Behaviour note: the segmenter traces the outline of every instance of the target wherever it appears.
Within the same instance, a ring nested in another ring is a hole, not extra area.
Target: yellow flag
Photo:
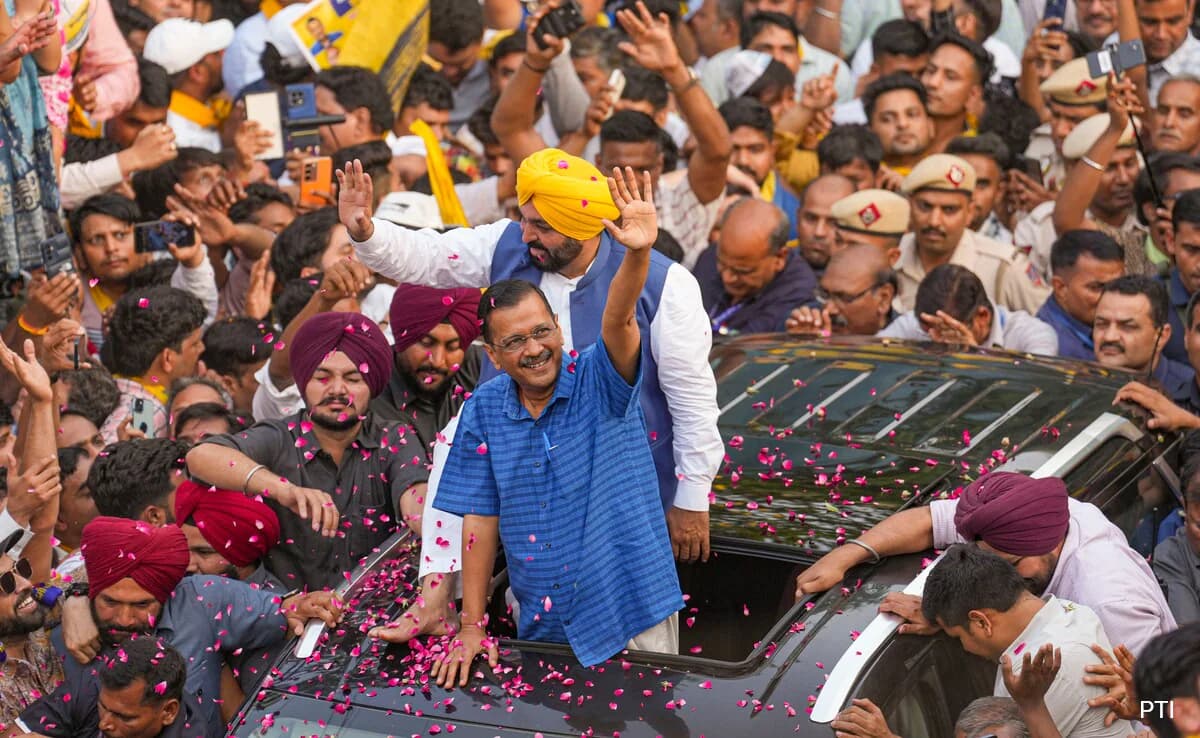
[[[432,130],[424,121],[416,120],[410,126],[410,132],[422,139],[426,149],[427,170],[433,195],[438,205],[443,222],[447,226],[470,226],[460,201],[454,188],[454,183],[439,142]]]
[[[350,30],[336,64],[366,67],[379,73],[390,94],[393,109],[399,110],[410,78],[425,52],[428,40],[429,12],[429,0],[361,0],[357,6],[358,17]]]

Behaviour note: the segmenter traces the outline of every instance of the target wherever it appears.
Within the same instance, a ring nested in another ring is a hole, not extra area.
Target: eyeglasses
[[[843,305],[847,305],[857,301],[880,286],[879,284],[874,284],[860,292],[852,295],[840,292],[831,292],[818,286],[814,291],[814,297],[821,303],[836,302]]]
[[[559,330],[557,326],[542,325],[536,328],[530,333],[526,335],[517,335],[507,338],[499,344],[492,344],[505,353],[516,353],[522,351],[525,347],[531,338],[541,344]]]
[[[16,577],[13,572],[28,580],[32,575],[32,567],[29,561],[21,557],[11,569],[0,575],[0,592],[6,595],[11,595],[16,591],[17,587]]]

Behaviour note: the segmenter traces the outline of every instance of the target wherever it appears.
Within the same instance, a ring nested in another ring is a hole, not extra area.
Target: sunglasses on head
[[[29,561],[24,558],[20,558],[12,568],[0,575],[0,591],[5,595],[11,595],[16,591],[17,585],[15,573],[28,580],[32,575],[32,567]]]

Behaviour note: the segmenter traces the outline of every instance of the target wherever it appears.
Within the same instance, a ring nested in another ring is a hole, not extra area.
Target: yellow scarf
[[[108,295],[98,283],[90,287],[90,294],[99,311],[102,315],[108,311],[114,304],[115,300]]]
[[[263,0],[260,4],[260,9],[269,20],[271,18],[282,9],[282,4],[277,0]]]
[[[103,137],[103,124],[98,121],[93,121],[85,110],[81,108],[72,97],[69,104],[69,111],[68,132],[72,135],[80,138],[97,139]]]
[[[425,145],[427,168],[433,195],[438,205],[443,222],[446,227],[457,226],[470,227],[461,203],[454,189],[454,184],[439,142],[432,130],[424,121],[416,120],[410,126],[410,132],[421,138]]]
[[[773,169],[768,172],[769,173],[761,186],[760,191],[762,198],[768,202],[773,202],[776,188],[776,176]]]
[[[171,96],[169,111],[203,128],[216,129],[228,116],[232,108],[232,104],[224,98],[213,98],[207,104],[175,89]]]
[[[135,382],[153,396],[166,408],[168,400],[168,391],[164,386],[158,383],[152,383],[141,377],[135,377],[119,374],[113,376]]]

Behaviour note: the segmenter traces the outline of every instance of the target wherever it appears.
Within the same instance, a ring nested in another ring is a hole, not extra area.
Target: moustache
[[[552,356],[552,352],[547,348],[543,352],[533,357],[524,357],[519,361],[519,365],[523,368],[528,368],[533,365],[544,361],[548,359]]]
[[[1123,345],[1115,342],[1107,342],[1100,344],[1098,348],[1101,350],[1111,348],[1123,353],[1124,349]]]
[[[338,403],[348,406],[353,406],[354,402],[349,396],[334,396],[325,399],[318,403],[318,406],[326,406]]]
[[[920,231],[922,236],[934,236],[945,237],[946,233],[942,229],[936,228],[925,228]]]
[[[449,373],[443,369],[435,367],[429,364],[424,364],[417,367],[417,373],[424,373],[437,374],[443,376],[445,376]]]

